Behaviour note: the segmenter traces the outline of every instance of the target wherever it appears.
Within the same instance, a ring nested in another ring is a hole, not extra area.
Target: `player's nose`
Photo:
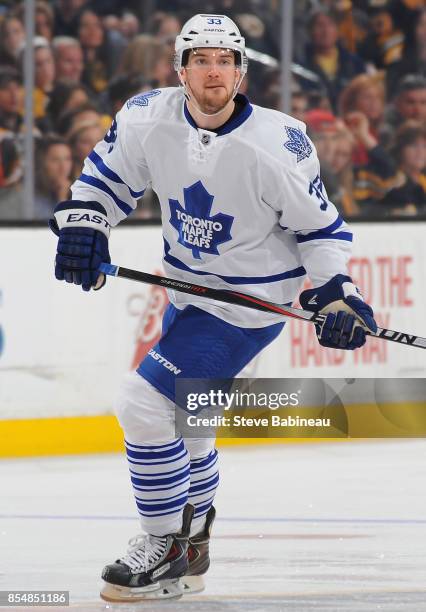
[[[220,72],[218,67],[216,64],[212,63],[209,67],[208,73],[207,73],[210,78],[214,77],[218,77],[220,74]]]

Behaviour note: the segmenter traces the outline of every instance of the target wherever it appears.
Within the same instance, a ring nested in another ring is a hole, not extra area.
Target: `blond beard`
[[[203,113],[210,114],[216,113],[224,109],[232,99],[232,92],[230,95],[225,87],[221,87],[220,90],[213,89],[205,91],[199,96],[196,95],[193,90],[190,83],[188,83],[190,95],[193,97],[196,104]],[[220,95],[213,93],[220,91]]]

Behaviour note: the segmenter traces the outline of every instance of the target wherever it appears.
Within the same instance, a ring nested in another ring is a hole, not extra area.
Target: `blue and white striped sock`
[[[165,444],[140,446],[125,441],[127,455],[133,488],[143,530],[150,534],[160,536],[180,531],[182,521],[182,510],[188,500],[188,493],[190,482],[190,458],[182,437]]]
[[[188,503],[191,503],[195,508],[194,517],[191,526],[191,536],[195,535],[203,528],[205,520],[205,516],[212,505],[216,490],[219,483],[218,458],[218,452],[214,448],[207,456],[200,458],[190,460],[190,475],[191,479],[188,497]]]

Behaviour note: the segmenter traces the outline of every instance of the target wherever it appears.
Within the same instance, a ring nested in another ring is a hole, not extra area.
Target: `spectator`
[[[386,71],[387,88],[388,96],[393,97],[397,83],[407,74],[416,74],[420,76],[426,77],[426,7],[417,13],[414,29],[414,33],[412,39],[406,42],[401,60],[388,67]]]
[[[305,114],[305,120],[307,127],[308,133],[316,147],[321,166],[323,168],[330,168],[335,157],[337,133],[340,126],[338,119],[331,112],[321,109],[312,109]]]
[[[370,30],[369,20],[366,11],[356,5],[360,4],[349,0],[338,0],[337,2],[333,1],[328,3],[330,8],[335,12],[339,30],[339,39],[342,45],[351,53],[356,53],[359,45],[364,41]]]
[[[58,37],[55,37],[52,42],[52,47],[55,59],[56,77],[57,80],[65,80],[80,83],[84,67],[83,52],[80,44],[78,40],[71,37],[62,36]]]
[[[279,45],[276,44],[275,37],[271,35],[271,32],[267,31],[267,26],[264,20],[259,16],[249,11],[247,6],[245,6],[242,11],[235,14],[235,18],[242,34],[245,38],[247,46],[261,53],[265,53],[276,58],[280,58],[280,50]]]
[[[358,47],[358,53],[365,61],[372,64],[375,68],[382,69],[401,59],[404,42],[404,33],[395,26],[390,2],[385,2],[379,3],[371,2],[368,11],[372,31]]]
[[[87,87],[80,83],[68,82],[64,82],[58,81],[51,93],[46,115],[46,121],[42,127],[42,131],[59,132],[58,125],[59,119],[67,112],[72,111],[90,103],[90,93]]]
[[[111,122],[111,117],[102,115],[93,103],[87,103],[71,110],[69,110],[59,116],[57,121],[58,129],[58,133],[68,138],[70,133],[74,131],[75,127],[83,122],[86,123],[96,123],[104,130],[104,134],[109,129]]]
[[[282,94],[281,81],[281,72],[278,66],[276,67],[266,66],[255,60],[250,60],[250,76],[248,79],[246,74],[243,81],[248,92],[248,96],[252,103],[263,106],[279,110],[281,107],[281,98]],[[262,87],[259,87],[259,83],[262,83]]]
[[[140,29],[140,23],[138,17],[134,13],[130,12],[125,12],[121,19],[121,26],[120,30],[124,38],[129,42],[139,33]]]
[[[305,59],[300,62],[308,69],[315,73],[320,77],[322,84],[326,90],[332,109],[336,110],[338,97],[347,83],[357,75],[365,71],[365,66],[361,58],[356,55],[350,53],[338,43],[338,25],[333,13],[325,10],[319,10],[314,13],[309,20],[308,27],[311,41],[307,46],[305,53]],[[312,83],[304,79],[300,79],[301,86],[308,90],[312,88]]]
[[[171,13],[157,12],[151,21],[148,28],[150,33],[156,37],[160,42],[168,44],[174,44],[174,40],[181,30],[183,25],[180,19],[176,15]]]
[[[426,78],[414,74],[412,75],[407,75],[398,83],[395,98],[390,104],[385,114],[385,119],[384,124],[380,131],[380,138],[385,147],[389,145],[398,127],[407,120],[415,120],[424,124],[426,121]]]
[[[0,220],[12,220],[23,219],[25,216],[25,203],[23,195],[21,180],[22,178],[22,166],[18,148],[11,134],[3,133],[0,138]]]
[[[35,86],[41,90],[45,94],[49,94],[53,88],[55,80],[55,64],[52,50],[48,41],[41,37],[36,37],[34,40],[35,77]]]
[[[37,143],[36,149],[35,166],[35,218],[40,219],[49,219],[52,215],[52,211],[58,202],[68,199],[70,195],[72,160],[72,152],[70,146],[62,139],[54,135],[47,135]]]
[[[300,91],[294,91],[291,96],[291,110],[290,114],[297,119],[301,121],[306,122],[306,113],[308,109],[309,101],[308,96],[306,92]]]
[[[53,88],[55,80],[55,65],[52,50],[48,41],[44,38],[37,36],[33,39],[34,51],[35,73],[35,88],[33,93],[34,109],[34,116],[37,121],[43,120],[45,116],[50,94]],[[21,48],[20,61],[21,66],[23,67],[25,46]]]
[[[140,74],[146,79],[155,83],[155,87],[163,87],[168,86],[170,78],[172,74],[172,64],[168,49],[167,47],[150,35],[143,34],[134,38],[127,48],[124,52],[120,69],[120,73]]]
[[[49,42],[52,41],[54,33],[54,15],[53,10],[50,5],[42,1],[37,1],[35,9],[35,26],[36,34],[47,39]]]
[[[21,129],[23,121],[20,111],[23,99],[21,84],[21,79],[17,70],[8,66],[0,67],[0,133],[6,131],[17,133]]]
[[[426,129],[424,124],[416,122],[408,122],[400,126],[395,136],[392,151],[398,170],[398,174],[396,179],[397,185],[387,193],[382,204],[394,215],[402,214],[409,215],[426,212]]]
[[[426,6],[424,0],[393,0],[392,5],[392,12],[395,23],[397,23],[399,28],[406,34],[406,40],[408,39],[412,42],[413,36],[413,29],[418,12]]]
[[[25,41],[25,29],[21,20],[16,16],[9,14],[0,22],[0,65],[10,65],[17,68],[17,59],[21,48]]]
[[[383,120],[385,105],[385,92],[381,76],[364,74],[356,77],[348,84],[341,94],[339,102],[340,114],[350,125],[352,113],[362,113],[368,122],[368,131],[377,144],[379,129]],[[361,165],[367,163],[368,159],[368,153],[364,145],[359,141],[354,153],[354,164]]]
[[[141,92],[152,90],[152,83],[146,80],[140,75],[132,75],[122,74],[111,80],[108,86],[108,97],[111,113],[114,116],[121,108],[128,99]]]
[[[358,157],[354,166],[354,189],[353,194],[361,214],[369,215],[383,212],[379,204],[387,192],[394,184],[395,167],[387,152],[379,143],[376,137],[371,133],[369,122],[365,114],[358,111],[353,111],[345,116],[345,121],[354,139],[357,152],[362,151],[363,155]]]
[[[118,32],[121,30],[121,22],[120,18],[116,15],[107,15],[102,18],[102,23],[105,30],[114,30]]]
[[[128,0],[90,0],[90,8],[98,15],[102,17],[109,15],[113,15],[120,14],[123,9],[128,7]],[[141,0],[136,0],[140,3],[141,3]]]
[[[114,75],[121,58],[122,52],[125,46],[125,42],[121,34],[112,30],[106,31],[99,17],[93,11],[86,9],[81,13],[79,22],[78,37],[83,50],[85,66],[83,74],[83,80],[95,93],[99,93],[105,90],[107,86],[109,78]]]
[[[37,0],[35,4],[35,34],[44,38],[50,42],[52,40],[54,31],[54,12],[51,5],[42,0]],[[14,13],[20,20],[23,24],[25,17],[25,4],[21,3],[16,9]]]
[[[68,139],[68,141],[71,147],[73,156],[73,165],[72,174],[73,180],[77,179],[81,174],[84,162],[86,158],[91,152],[96,144],[104,137],[105,132],[99,124],[98,122],[88,121],[83,121],[75,125],[70,132]]]
[[[54,7],[55,24],[54,29],[55,36],[64,36],[77,37],[80,15],[84,7],[88,4],[89,0],[56,0]]]

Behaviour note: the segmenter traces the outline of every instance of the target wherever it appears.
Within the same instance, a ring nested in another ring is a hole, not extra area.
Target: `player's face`
[[[232,98],[236,82],[241,74],[235,63],[235,57],[233,51],[226,49],[219,49],[201,48],[191,52],[187,65],[182,71],[182,78],[195,98],[202,112],[212,114],[221,110]]]

